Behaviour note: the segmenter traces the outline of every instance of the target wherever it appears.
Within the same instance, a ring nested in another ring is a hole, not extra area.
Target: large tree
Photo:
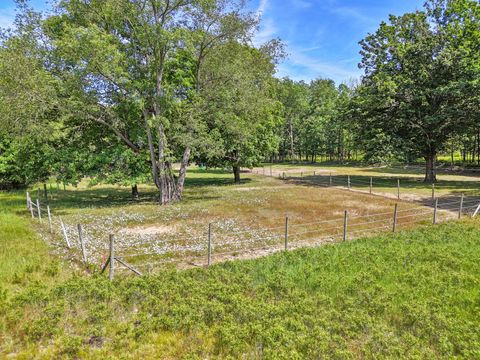
[[[153,180],[160,193],[160,202],[164,204],[181,199],[187,168],[192,152],[202,145],[205,118],[195,110],[198,103],[197,98],[203,90],[201,79],[203,65],[210,53],[217,47],[229,41],[247,42],[257,20],[243,10],[243,2],[236,3],[222,0],[152,0],[140,1],[118,0],[66,0],[59,3],[58,15],[48,18],[46,30],[58,60],[58,72],[64,81],[69,84],[69,103],[72,119],[94,122],[107,128],[135,153],[148,152]],[[174,173],[173,163],[180,159],[180,167],[177,177]],[[122,117],[122,111],[127,111],[134,116]]]
[[[269,46],[258,49],[235,42],[229,42],[215,50],[205,63],[205,68],[202,81],[205,85],[201,100],[202,104],[201,108],[207,119],[208,132],[213,146],[201,157],[207,164],[217,166],[230,167],[233,171],[235,182],[240,183],[240,168],[256,166],[263,158],[264,154],[274,152],[278,147],[279,139],[276,135],[276,129],[280,121],[281,104],[274,97],[274,81],[273,76],[275,68],[271,50],[277,45]]]
[[[359,89],[356,103],[362,123],[361,128],[365,136],[381,133],[391,140],[390,144],[400,147],[426,159],[425,182],[436,182],[435,160],[438,153],[452,136],[467,129],[472,120],[471,105],[478,93],[480,4],[476,1],[460,0],[431,1],[426,3],[425,10],[398,16],[391,16],[388,23],[382,23],[377,31],[361,41],[362,55],[361,67],[365,72],[362,85]]]

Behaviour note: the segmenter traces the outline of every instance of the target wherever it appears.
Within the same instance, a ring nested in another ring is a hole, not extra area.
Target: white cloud
[[[259,5],[256,11],[257,16],[262,16],[265,12],[268,6],[268,0],[260,0]]]
[[[12,26],[15,19],[15,9],[13,8],[1,8],[0,11],[0,27],[3,28],[7,28]]]
[[[292,6],[298,9],[306,9],[311,7],[312,5],[312,3],[308,1],[302,0],[291,0],[291,2]]]
[[[312,56],[306,54],[305,49],[291,49],[287,60],[279,66],[277,74],[279,77],[288,76],[295,80],[303,80],[308,81],[320,77],[333,79],[337,83],[341,83],[353,78],[356,79],[360,77],[362,73],[360,69],[352,69],[352,67],[346,66],[341,66],[350,61],[335,61],[335,63],[322,61]]]

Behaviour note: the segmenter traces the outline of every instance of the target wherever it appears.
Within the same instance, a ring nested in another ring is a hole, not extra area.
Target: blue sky
[[[279,65],[277,76],[288,76],[293,79],[309,81],[317,77],[332,78],[338,83],[359,77],[361,73],[357,66],[360,59],[358,42],[369,32],[375,31],[381,21],[388,19],[389,13],[398,15],[421,8],[424,0],[251,0],[249,6],[251,10],[262,14],[262,21],[260,30],[255,39],[255,43],[259,44],[275,37],[279,37],[287,46],[288,58]],[[14,0],[0,0],[0,26],[4,27],[10,25],[14,17]],[[30,3],[37,9],[45,8],[46,0],[34,0]]]

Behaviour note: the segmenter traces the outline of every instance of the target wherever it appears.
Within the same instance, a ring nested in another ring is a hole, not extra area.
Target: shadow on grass
[[[81,208],[109,208],[122,207],[135,204],[141,205],[152,204],[158,204],[159,198],[159,193],[152,184],[148,184],[145,186],[139,185],[139,199],[133,200],[130,187],[109,186],[95,187],[84,189],[53,190],[49,191],[49,203],[55,210],[58,215],[64,215],[68,209]],[[214,193],[216,191],[206,188],[220,186],[236,186],[231,175],[227,172],[220,170],[208,170],[192,169],[187,176],[185,183],[185,189],[182,203],[188,203],[208,200],[217,199],[221,196]],[[10,206],[18,208],[19,200],[8,200],[4,203],[7,208]],[[249,178],[245,178],[241,180],[241,184],[247,184],[253,181]],[[33,202],[37,197],[37,192],[32,192]],[[40,197],[41,204],[46,204],[45,198]],[[17,214],[24,214],[24,210],[18,210]]]
[[[474,199],[480,196],[480,181],[449,181],[442,180],[435,184],[435,195],[441,198],[442,203],[459,200],[463,193],[467,199]],[[400,200],[402,195],[417,195],[418,199],[408,198],[408,200],[427,206],[433,206],[434,202],[430,195],[432,191],[432,185],[424,182],[423,179],[402,177],[400,180]],[[287,178],[287,182],[297,185],[330,187],[333,186],[348,188],[348,175],[334,175],[332,176],[318,175],[316,176],[292,177]],[[372,184],[372,193],[377,196],[386,193],[393,195],[398,195],[398,179],[391,177],[374,177]],[[353,190],[360,190],[367,193],[370,191],[370,176],[364,176],[356,175],[350,177],[350,185]],[[449,193],[437,193],[441,190]]]

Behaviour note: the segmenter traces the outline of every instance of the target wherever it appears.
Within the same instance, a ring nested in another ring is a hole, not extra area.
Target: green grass
[[[415,166],[386,166],[378,167],[351,165],[353,164],[324,163],[314,164],[309,163],[303,164],[290,164],[286,163],[278,164],[268,164],[264,164],[266,174],[268,175],[271,167],[273,172],[278,174],[285,172],[287,177],[299,177],[303,172],[305,183],[315,184],[318,180],[313,175],[314,170],[317,175],[327,177],[330,173],[335,177],[341,178],[344,184],[346,184],[346,176],[350,175],[354,189],[364,190],[368,190],[370,177],[373,177],[374,192],[390,194],[396,194],[397,184],[397,179],[401,180],[401,192],[415,196],[428,198],[431,194],[432,188],[431,184],[423,183],[424,171],[423,167]],[[438,181],[435,185],[435,192],[437,196],[459,196],[461,193],[478,195],[480,191],[480,174],[477,172],[473,173],[468,171],[457,172],[453,172],[444,167],[438,169],[437,176]],[[262,167],[256,169],[262,171]]]
[[[19,215],[24,207],[21,193],[1,194],[0,229],[1,246],[0,353],[20,358],[191,358],[265,358],[269,359],[338,358],[461,358],[470,359],[480,357],[480,261],[480,227],[477,221],[470,220],[368,239],[278,254],[261,259],[217,265],[207,269],[162,272],[155,276],[118,278],[112,283],[99,274],[85,275],[49,252],[47,244],[37,237],[28,220]]]

